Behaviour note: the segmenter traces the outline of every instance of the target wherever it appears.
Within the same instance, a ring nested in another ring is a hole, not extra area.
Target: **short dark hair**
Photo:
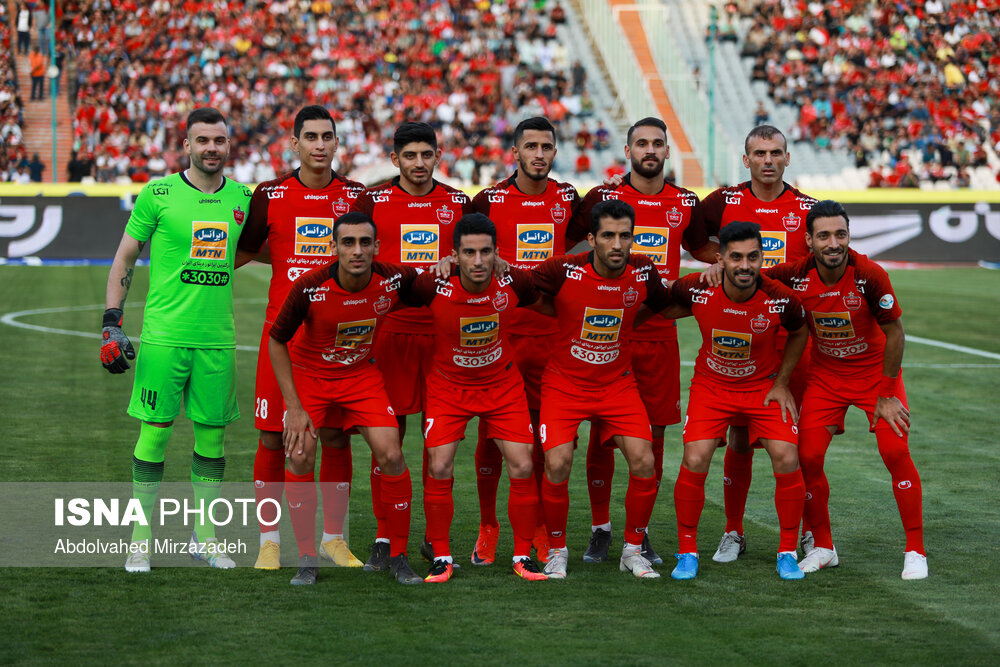
[[[615,199],[608,199],[597,204],[591,209],[590,220],[590,232],[596,236],[600,228],[600,220],[605,217],[609,217],[613,219],[629,219],[634,230],[635,222],[635,212],[632,206],[626,202]]]
[[[634,123],[627,131],[626,144],[630,145],[634,130],[640,127],[655,127],[661,129],[666,135],[667,131],[667,127],[664,121],[655,117],[646,117]]]
[[[784,142],[787,150],[787,139],[783,133],[777,128],[771,125],[760,125],[753,128],[748,134],[745,140],[745,147],[744,145],[745,154],[749,155],[749,144],[752,139],[758,138],[766,140],[772,139],[776,136],[780,136]]]
[[[338,240],[338,230],[342,225],[365,224],[371,225],[373,229],[373,237],[377,237],[377,228],[374,221],[371,216],[366,213],[359,211],[351,211],[336,219],[332,232],[334,240]]]
[[[197,123],[203,123],[213,125],[221,122],[222,123],[228,125],[225,118],[221,112],[214,108],[210,107],[200,107],[191,111],[187,117],[186,124],[188,132],[192,126]]]
[[[305,122],[309,120],[329,120],[333,129],[334,134],[336,135],[336,128],[335,123],[330,113],[325,107],[318,105],[308,105],[299,110],[295,117],[293,127],[293,135],[296,139],[300,138],[301,132]]]
[[[806,216],[806,224],[807,232],[811,235],[813,232],[814,222],[817,218],[834,217],[843,217],[849,230],[849,218],[842,204],[833,200],[821,200],[814,204]]]
[[[435,151],[438,147],[436,134],[433,128],[429,124],[422,122],[405,122],[398,126],[394,134],[393,141],[393,152],[398,153],[408,144],[418,142],[428,143]]]
[[[456,250],[460,247],[461,238],[468,235],[488,234],[491,238],[495,248],[497,237],[495,224],[485,215],[481,213],[472,213],[463,215],[456,225],[453,237],[453,243]]]
[[[762,249],[761,228],[759,224],[751,222],[739,221],[735,221],[728,224],[721,229],[718,236],[720,249],[722,251],[732,242],[755,239]]]
[[[556,131],[550,120],[543,116],[536,116],[521,120],[515,128],[513,142],[515,147],[519,144],[526,130],[533,130],[549,132],[553,135],[553,143],[556,139]]]

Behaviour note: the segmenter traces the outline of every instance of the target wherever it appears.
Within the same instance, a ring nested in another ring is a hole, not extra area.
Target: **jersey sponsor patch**
[[[763,268],[770,267],[784,262],[786,257],[787,243],[786,232],[762,231],[762,246],[764,253]]]
[[[587,341],[606,343],[617,342],[624,313],[623,309],[597,309],[586,306],[585,310],[580,338]]]
[[[516,261],[541,262],[553,256],[554,246],[554,224],[517,224],[517,244]]]
[[[333,220],[329,218],[303,217],[295,217],[295,256],[323,257],[330,256],[331,250],[329,243],[332,238],[332,228]]]
[[[403,224],[401,228],[401,252],[400,261],[404,263],[428,263],[437,262],[439,258],[439,226],[432,224],[408,225]]]
[[[336,338],[336,347],[341,348],[353,349],[363,345],[372,343],[376,324],[376,318],[364,320],[338,323],[338,328]]]
[[[723,359],[744,361],[750,359],[752,335],[748,333],[727,331],[713,328],[712,333],[712,351],[714,355]]]
[[[829,313],[813,311],[812,316],[817,338],[828,340],[841,340],[855,338],[855,333],[849,312],[835,312]]]
[[[475,317],[460,317],[460,343],[462,347],[483,347],[493,344],[498,340],[499,330],[499,315],[495,313],[491,315]]]
[[[226,260],[228,241],[228,222],[220,222],[193,221],[191,250],[190,258],[197,259]]]
[[[890,294],[885,294],[880,298],[879,303],[880,308],[887,310],[891,310],[894,304],[894,297]]]
[[[667,266],[667,251],[669,236],[669,229],[664,227],[636,226],[634,227],[632,253],[646,255],[655,266]]]

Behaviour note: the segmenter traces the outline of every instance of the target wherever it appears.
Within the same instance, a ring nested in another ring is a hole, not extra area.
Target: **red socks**
[[[481,424],[475,455],[476,474],[480,513],[480,524],[498,526],[498,519],[496,515],[497,493],[502,467],[502,455],[494,440],[486,438]]]
[[[276,522],[284,491],[285,469],[285,455],[283,449],[267,449],[260,440],[255,457],[253,470],[256,504],[260,513],[260,532],[277,531],[279,526]],[[263,502],[269,500],[274,502]]]
[[[731,447],[726,447],[724,463],[724,506],[726,517],[726,523],[725,532],[735,531],[740,535],[744,534],[743,521],[748,494],[752,478],[753,450],[743,453],[737,453]]]
[[[382,487],[382,482],[383,476],[373,453],[371,459],[370,487],[372,500],[373,514],[377,522],[377,526],[376,539],[389,539],[388,527],[386,521],[386,515],[383,504]]]
[[[537,488],[533,477],[519,479],[511,478],[508,502],[508,515],[514,536],[514,556],[530,556],[536,525],[538,521],[538,508],[539,498]]]
[[[696,473],[689,470],[682,465],[675,483],[674,492],[674,501],[678,527],[679,553],[697,553],[697,527],[705,502],[705,481],[708,473]]]
[[[567,524],[569,505],[568,480],[558,484],[552,483],[547,477],[543,477],[542,488],[542,504],[549,537],[549,549],[561,549],[566,547],[566,536],[565,532]]]
[[[394,557],[406,552],[411,519],[412,485],[409,469],[405,469],[400,475],[392,476],[381,473],[381,495],[387,531],[390,542],[390,556]]]
[[[780,528],[780,535],[779,552],[796,551],[797,546],[799,525],[802,519],[803,508],[805,497],[805,485],[801,469],[797,469],[791,473],[774,473],[776,483],[774,500]]]
[[[828,480],[824,472],[825,456],[833,435],[824,427],[802,429],[799,434],[799,460],[806,488],[806,497],[804,507],[804,520],[812,531],[816,547],[821,548],[832,549],[833,545],[828,507],[830,491]]]
[[[611,490],[615,467],[614,449],[603,445],[599,440],[596,427],[592,427],[587,452],[586,466],[588,487],[592,516],[592,525],[596,526],[610,523],[610,510]]]
[[[343,534],[343,527],[348,507],[353,470],[352,461],[351,446],[340,448],[322,446],[319,478],[322,494],[322,499],[324,518],[324,532],[334,535]]]
[[[424,488],[424,507],[426,522],[426,538],[431,544],[435,556],[450,556],[450,528],[454,513],[453,488],[454,479],[436,479],[428,476]]]
[[[285,490],[287,497],[290,517],[300,556],[316,556],[316,514],[318,502],[314,473],[311,471],[303,475],[297,475],[286,469],[285,476]]]
[[[640,478],[630,475],[625,499],[626,525],[624,539],[625,543],[632,545],[642,544],[657,495],[657,480],[655,476],[648,478]]]
[[[925,555],[922,526],[922,489],[919,474],[908,451],[907,438],[897,436],[888,428],[880,428],[876,430],[879,452],[892,478],[893,491],[906,536],[906,551],[914,551]]]

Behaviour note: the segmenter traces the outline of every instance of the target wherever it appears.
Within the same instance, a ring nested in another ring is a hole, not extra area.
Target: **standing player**
[[[754,222],[760,225],[764,254],[764,269],[789,260],[793,262],[808,256],[809,252],[805,239],[805,216],[815,201],[783,181],[784,171],[790,160],[785,136],[776,128],[767,124],[752,128],[745,140],[744,166],[750,170],[750,180],[734,186],[720,188],[709,194],[704,201],[704,216],[709,233],[717,237],[721,229],[734,221]],[[724,461],[724,496],[727,521],[724,534],[713,558],[716,562],[733,562],[745,551],[746,543],[743,527],[743,518],[752,475],[752,452],[745,425],[734,424],[729,433],[729,442]],[[808,348],[790,382],[790,387],[797,402],[801,403],[809,354]],[[812,547],[812,533],[806,530],[801,543],[805,552]],[[778,338],[779,351],[785,348],[785,336],[782,332]]]
[[[496,244],[496,228],[486,216],[478,213],[463,216],[454,229],[454,245],[459,274],[440,279],[427,272],[419,277],[405,300],[412,305],[429,306],[434,321],[436,345],[431,369],[428,374],[424,436],[428,457],[428,473],[425,479],[424,496],[427,533],[435,557],[425,582],[448,582],[453,572],[449,533],[454,511],[453,495],[454,459],[468,420],[477,416],[486,438],[500,446],[510,479],[508,513],[514,535],[513,572],[528,580],[546,580],[530,557],[538,510],[538,490],[532,475],[532,429],[521,375],[515,366],[507,334],[518,306],[532,306],[539,298],[528,273],[515,268],[503,277],[494,277],[493,268]]]
[[[844,416],[850,404],[865,410],[882,458],[891,475],[893,490],[906,536],[903,579],[924,579],[928,572],[923,541],[921,481],[908,449],[909,413],[900,369],[905,339],[901,318],[901,310],[885,270],[850,248],[849,218],[841,204],[829,200],[816,203],[806,217],[807,241],[813,253],[812,257],[770,269],[767,275],[792,287],[806,309],[814,350],[799,424],[800,434],[799,454],[808,494],[804,509],[815,538],[815,547],[799,565],[807,573],[838,565],[839,559],[832,540],[828,507],[829,485],[823,470],[825,455],[833,435],[844,432]]]
[[[102,364],[112,373],[125,373],[136,354],[122,330],[124,305],[132,280],[136,260],[147,242],[151,243],[150,284],[144,315],[141,346],[128,413],[142,422],[132,461],[134,494],[150,518],[164,470],[164,453],[183,399],[187,416],[192,420],[195,440],[191,471],[195,502],[206,506],[220,495],[224,466],[224,427],[239,418],[235,389],[236,379],[234,318],[231,282],[235,266],[251,259],[249,255],[236,260],[237,246],[251,195],[248,188],[222,175],[230,150],[229,129],[220,111],[202,107],[189,113],[183,147],[192,164],[187,170],[148,183],[139,194],[114,259],[107,284],[101,353]],[[218,546],[212,521],[198,521],[192,536],[191,555],[223,570],[236,565]],[[149,572],[150,526],[134,525],[132,539],[135,544],[124,565],[128,572]]]
[[[286,476],[284,447],[282,441],[284,407],[268,354],[269,331],[294,279],[302,274],[332,262],[330,242],[335,219],[345,214],[364,187],[359,183],[345,179],[331,169],[338,145],[335,124],[329,112],[322,106],[312,105],[301,109],[295,117],[290,145],[299,158],[300,168],[258,186],[251,200],[248,226],[240,241],[240,249],[256,255],[266,241],[272,269],[267,307],[258,356],[255,394],[256,400],[255,423],[260,435],[254,466],[255,493],[258,507],[268,498],[274,501],[273,508],[280,505]],[[349,440],[346,436],[333,441],[323,440],[319,483],[323,491],[324,531],[319,552],[321,556],[342,566],[360,567],[362,563],[352,555],[342,535],[346,502],[352,475],[352,464]],[[260,551],[255,566],[259,569],[278,569],[280,565],[280,533],[274,528],[275,510],[261,518]]]
[[[668,293],[652,264],[645,256],[629,256],[633,238],[634,210],[625,202],[611,200],[598,203],[591,211],[591,231],[587,237],[593,252],[552,258],[534,270],[536,287],[553,302],[560,326],[560,343],[550,351],[550,359],[543,374],[540,435],[545,452],[545,474],[542,485],[543,503],[550,545],[549,560],[543,571],[551,578],[566,578],[568,558],[566,532],[569,503],[568,483],[579,422],[589,418],[607,441],[613,437],[629,464],[630,478],[625,500],[626,524],[620,569],[643,579],[660,577],[641,553],[641,545],[656,497],[656,483],[648,418],[642,406],[632,371],[630,339],[637,314],[644,303],[655,312],[670,304]]]
[[[474,212],[471,201],[464,193],[434,179],[433,174],[441,156],[434,129],[426,123],[408,121],[396,128],[391,159],[400,172],[389,184],[365,190],[355,202],[354,209],[370,216],[381,231],[382,258],[415,269],[429,269],[454,249],[450,226],[465,214]],[[433,353],[433,325],[429,313],[411,309],[390,314],[375,344],[375,356],[384,375],[386,390],[397,417],[401,442],[406,432],[406,416],[422,412],[425,392],[425,379]],[[388,541],[385,518],[380,510],[383,504],[379,499],[381,470],[373,457],[371,472],[371,487],[373,507],[378,524],[377,536],[365,568],[368,572],[384,570],[388,565]]]
[[[514,268],[530,270],[551,257],[566,254],[567,248],[566,235],[580,202],[576,187],[548,178],[557,153],[555,129],[546,117],[533,117],[521,121],[515,128],[512,152],[519,165],[514,174],[492,187],[480,191],[473,200],[474,208],[494,222],[498,239],[497,253]],[[536,481],[540,489],[544,458],[538,432],[542,373],[558,334],[558,326],[554,319],[525,308],[512,313],[509,339],[514,358],[523,377],[534,436],[533,461]],[[500,479],[501,453],[497,445],[480,431],[475,457],[481,518],[478,538],[471,557],[473,565],[493,564],[499,531],[496,509],[497,487]],[[539,521],[533,541],[538,559],[544,563],[548,557],[548,545],[543,516],[539,511]]]
[[[704,223],[700,202],[694,193],[665,181],[664,169],[669,153],[665,123],[657,118],[647,117],[638,121],[628,130],[625,157],[631,161],[631,170],[618,185],[596,187],[587,194],[576,222],[582,220],[596,203],[612,199],[628,202],[635,211],[636,223],[632,253],[645,255],[652,261],[661,277],[668,281],[677,280],[682,246],[696,258],[709,264],[716,261],[718,246],[709,239]],[[675,320],[655,317],[637,328],[633,335],[633,357],[644,361],[633,365],[636,382],[651,424],[655,472],[658,488],[662,477],[665,426],[680,422],[679,355]],[[611,542],[610,503],[615,464],[614,449],[599,441],[597,431],[592,429],[587,455],[587,477],[592,516],[592,538],[583,560],[589,562],[606,561]],[[648,535],[643,540],[643,555],[655,565],[663,561],[650,545]],[[576,227],[570,231],[573,241],[582,239],[586,231]]]
[[[395,415],[385,391],[381,373],[372,359],[373,345],[380,323],[399,300],[400,290],[408,289],[417,273],[413,268],[372,262],[379,249],[374,225],[366,214],[354,211],[338,218],[333,227],[332,250],[338,261],[302,276],[294,282],[270,332],[269,353],[286,408],[283,444],[290,463],[286,487],[289,509],[299,551],[299,570],[291,582],[294,586],[315,584],[318,572],[315,545],[316,488],[313,476],[317,433],[327,442],[344,436],[336,431],[357,428],[369,445],[381,471],[381,498],[390,541],[388,569],[402,585],[423,582],[410,566],[405,552],[410,528],[411,478],[403,457]],[[290,350],[288,344],[301,326],[302,332]],[[328,428],[339,421],[340,429]]]
[[[738,417],[747,423],[751,437],[758,439],[770,455],[776,481],[775,502],[781,533],[776,568],[782,579],[800,579],[803,575],[796,562],[796,541],[806,493],[796,451],[797,435],[795,402],[787,385],[808,337],[801,306],[790,289],[759,274],[764,257],[759,227],[755,223],[735,222],[721,230],[719,240],[723,271],[722,284],[711,288],[702,284],[698,274],[687,275],[673,284],[671,291],[675,300],[689,309],[698,322],[703,341],[695,365],[684,428],[684,454],[674,491],[679,541],[678,563],[671,576],[676,579],[693,579],[698,573],[697,527],[705,499],[705,481],[713,455],[731,421]],[[783,355],[779,354],[774,343],[780,326],[790,333]]]

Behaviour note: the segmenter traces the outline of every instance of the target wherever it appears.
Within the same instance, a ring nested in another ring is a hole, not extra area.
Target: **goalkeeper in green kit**
[[[147,183],[138,196],[110,270],[103,323],[101,362],[110,373],[124,373],[137,354],[122,329],[123,310],[138,256],[146,244],[150,244],[150,284],[144,314],[142,337],[128,413],[142,422],[132,461],[134,496],[139,499],[150,524],[164,468],[164,453],[183,398],[186,416],[193,421],[195,441],[191,470],[195,506],[208,504],[220,495],[224,468],[224,427],[237,419],[234,313],[231,281],[235,268],[253,257],[236,249],[248,209],[252,191],[222,175],[231,148],[226,120],[215,108],[198,108],[188,115],[184,150],[191,160],[189,169]],[[206,511],[195,525],[189,553],[213,567],[227,569],[236,566],[218,542]],[[135,525],[132,536],[133,546],[124,568],[130,572],[147,572],[150,568],[151,527]]]

